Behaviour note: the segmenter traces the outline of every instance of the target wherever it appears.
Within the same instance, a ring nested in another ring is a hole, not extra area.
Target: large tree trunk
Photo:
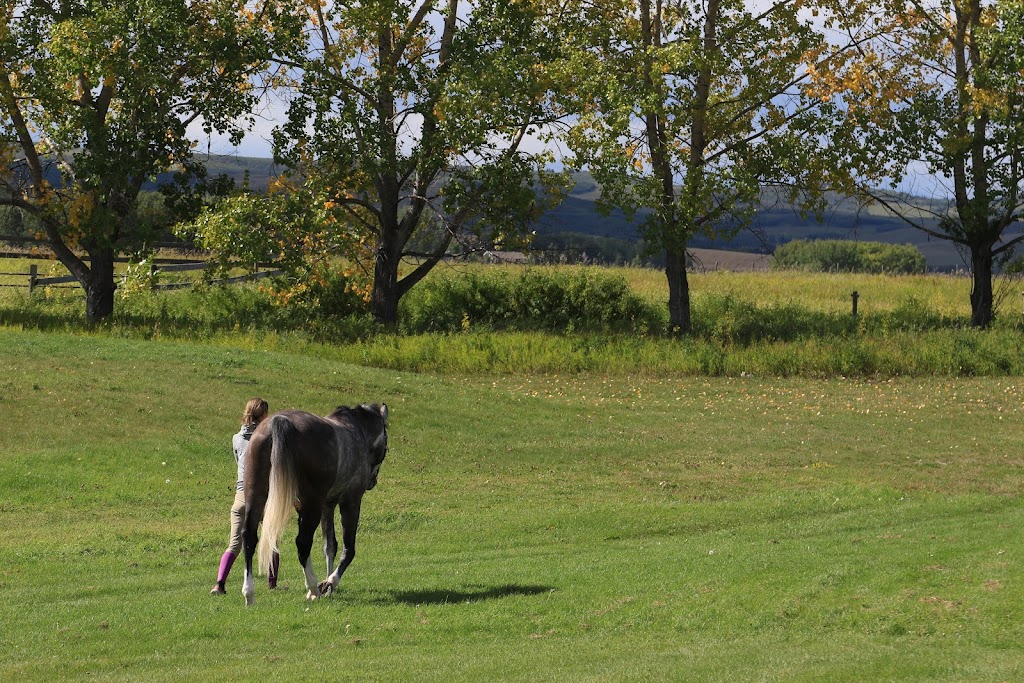
[[[86,319],[88,323],[95,323],[107,318],[112,315],[114,307],[114,295],[115,289],[113,253],[103,249],[102,253],[90,252],[90,265],[86,279],[82,284],[86,293]]]
[[[666,273],[669,289],[669,328],[670,334],[677,335],[689,334],[692,330],[690,303],[690,297],[686,269],[686,251],[684,247],[682,250],[666,249]]]
[[[398,307],[401,294],[398,278],[398,268],[400,259],[398,250],[393,248],[389,240],[382,240],[378,248],[375,259],[373,290],[371,304],[371,311],[374,318],[378,323],[390,328],[398,327]]]
[[[988,328],[993,321],[993,263],[992,244],[984,244],[971,245],[972,282],[971,301],[972,312],[971,325],[978,328]]]

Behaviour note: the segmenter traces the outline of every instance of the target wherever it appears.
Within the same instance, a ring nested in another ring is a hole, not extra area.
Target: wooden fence
[[[0,287],[27,287],[30,293],[41,287],[76,288],[80,286],[76,277],[71,275],[48,277],[40,277],[37,264],[30,264],[28,271],[0,271],[0,276],[25,278],[25,284],[8,284],[0,283]],[[207,269],[209,264],[202,261],[157,258],[149,265],[153,274],[158,271],[162,273],[194,271]],[[255,271],[245,275],[215,279],[207,279],[203,282],[212,285],[234,284],[279,275],[284,271],[272,267],[272,264],[255,264]],[[171,290],[188,288],[196,285],[194,281],[171,283],[159,283],[154,285],[155,290]],[[14,252],[0,252],[0,258],[33,258],[33,255]],[[115,258],[116,263],[130,263],[131,259]],[[259,270],[265,266],[269,269]]]

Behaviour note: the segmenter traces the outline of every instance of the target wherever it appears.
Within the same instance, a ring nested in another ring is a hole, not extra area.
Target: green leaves
[[[135,208],[141,186],[162,172],[177,169],[185,176],[183,186],[206,174],[192,155],[193,141],[186,136],[189,124],[201,120],[206,130],[226,132],[236,141],[241,138],[257,98],[250,78],[266,61],[269,50],[293,40],[295,25],[273,0],[247,4],[226,0],[88,0],[20,1],[10,4],[0,42],[0,69],[10,80],[0,84],[0,137],[18,141],[17,156],[25,159],[30,173],[9,162],[0,167],[0,179],[5,187],[2,202],[16,205],[41,218],[53,250],[89,291],[97,287],[113,294],[112,273],[97,273],[72,251],[79,245],[106,263],[115,252],[140,249],[148,236]],[[101,305],[97,317],[109,314]]]
[[[786,163],[787,156],[807,153],[815,144],[799,112],[813,105],[798,86],[806,55],[821,45],[824,39],[798,18],[796,4],[781,3],[768,17],[754,18],[740,2],[724,2],[712,13],[700,3],[681,3],[651,19],[652,29],[637,32],[636,3],[625,4],[590,32],[591,42],[576,49],[594,56],[599,65],[591,80],[584,112],[569,139],[578,166],[588,166],[605,188],[605,202],[632,211],[645,206],[656,210],[646,229],[677,245],[716,222],[716,217],[755,199],[760,183],[796,180],[804,171]]]
[[[729,235],[752,222],[762,183],[782,183],[812,187],[820,184],[820,164],[795,165],[791,160],[812,158],[818,147],[815,119],[807,114],[821,104],[802,84],[809,59],[826,48],[824,38],[799,16],[800,4],[783,2],[755,17],[741,0],[719,0],[662,4],[644,0],[611,4],[604,14],[582,4],[575,5],[585,39],[567,47],[571,63],[593,67],[577,75],[575,107],[580,116],[567,138],[577,167],[587,167],[602,187],[600,204],[605,210],[620,206],[629,217],[641,209],[650,209],[640,231],[649,244],[677,255],[684,253],[689,240],[696,234]],[[669,268],[671,325],[685,332],[690,330],[688,289],[683,268]]]
[[[211,251],[215,255],[217,268],[224,273],[237,267],[252,271],[260,264],[271,264],[284,270],[293,281],[302,282],[317,270],[317,264],[325,263],[342,254],[354,261],[361,257],[360,248],[367,243],[367,236],[354,221],[348,220],[336,202],[304,187],[294,187],[285,192],[277,192],[264,195],[241,193],[227,198],[204,210],[193,223],[177,227],[178,236],[193,240],[197,247]]]
[[[375,238],[375,315],[383,322],[395,322],[398,298],[414,285],[454,243],[522,236],[542,205],[534,191],[538,180],[549,187],[545,197],[552,197],[558,184],[545,169],[550,154],[524,147],[529,136],[543,137],[558,115],[551,93],[560,55],[556,19],[544,2],[406,2],[374,0],[357,4],[326,2],[311,18],[310,42],[286,57],[301,77],[288,111],[288,122],[275,136],[275,154],[329,191],[335,202],[356,212]],[[417,257],[417,267],[402,279],[397,269],[402,257]]]

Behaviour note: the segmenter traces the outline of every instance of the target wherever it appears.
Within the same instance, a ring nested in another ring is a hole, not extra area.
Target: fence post
[[[851,297],[852,295],[852,315],[855,319],[858,314],[858,303],[859,295],[857,291],[853,291]]]
[[[28,285],[30,294],[33,293],[37,285],[38,275],[38,266],[34,264],[30,265],[29,278],[29,283]]]

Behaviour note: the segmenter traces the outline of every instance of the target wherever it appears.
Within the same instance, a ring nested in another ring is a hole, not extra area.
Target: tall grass
[[[429,279],[404,297],[402,308],[404,328],[413,333],[478,329],[539,330],[550,332],[583,331],[606,332],[636,332],[644,334],[651,330],[664,328],[667,322],[662,310],[631,291],[625,277],[606,269],[583,269],[528,268],[516,271],[505,269],[478,270],[456,275],[445,273]]]
[[[0,289],[0,325],[25,329],[80,332],[136,338],[201,340],[245,348],[289,348],[315,355],[386,368],[433,372],[484,373],[543,372],[670,373],[691,375],[854,376],[868,377],[945,375],[956,376],[1024,374],[1020,316],[1003,310],[992,330],[969,329],[968,280],[945,276],[903,276],[789,273],[712,273],[692,276],[694,335],[680,340],[666,338],[667,316],[663,274],[638,268],[549,267],[537,268],[468,266],[438,269],[402,300],[402,334],[387,332],[374,324],[367,313],[339,315],[278,306],[263,285],[233,288],[203,287],[178,292],[137,292],[119,301],[112,319],[90,328],[84,324],[81,295],[49,289],[35,295]],[[852,316],[850,293],[859,292],[859,316]]]

